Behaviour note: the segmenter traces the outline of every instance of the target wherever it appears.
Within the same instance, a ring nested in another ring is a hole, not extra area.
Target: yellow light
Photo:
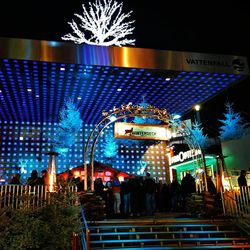
[[[195,110],[198,111],[200,110],[201,106],[198,104],[197,103],[194,107]]]

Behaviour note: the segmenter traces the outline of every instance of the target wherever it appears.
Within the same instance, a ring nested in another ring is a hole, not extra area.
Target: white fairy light
[[[131,35],[134,29],[135,28],[131,26],[134,20],[126,22],[123,21],[131,16],[132,11],[126,14],[122,13],[123,3],[119,3],[115,0],[96,0],[95,3],[89,3],[88,11],[83,3],[82,7],[83,9],[83,14],[81,15],[75,13],[74,15],[79,18],[81,22],[79,25],[73,20],[68,23],[73,30],[73,34],[69,33],[63,36],[61,40],[69,40],[73,41],[78,44],[85,43],[92,45],[110,46],[113,45],[120,46],[129,44],[134,45],[136,39],[127,39],[126,36]]]

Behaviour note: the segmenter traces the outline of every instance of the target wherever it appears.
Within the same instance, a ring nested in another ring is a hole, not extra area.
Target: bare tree
[[[73,30],[73,34],[69,33],[60,38],[64,40],[69,40],[73,41],[78,44],[85,43],[93,45],[109,46],[114,45],[120,46],[128,44],[134,45],[135,39],[127,39],[126,36],[131,35],[134,29],[135,28],[131,26],[134,20],[126,22],[123,21],[131,16],[132,11],[126,14],[122,13],[123,3],[119,3],[115,0],[96,0],[95,3],[89,3],[88,11],[84,4],[82,6],[83,10],[83,14],[81,15],[75,13],[74,15],[79,18],[81,22],[79,25],[73,20],[68,23]]]

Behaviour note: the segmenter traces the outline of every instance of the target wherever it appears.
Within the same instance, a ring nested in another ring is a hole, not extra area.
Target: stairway
[[[132,250],[141,249],[141,248],[150,250],[159,249],[231,249],[250,249],[250,238],[229,221],[221,220],[191,219],[193,218],[166,218],[164,219],[159,218],[155,219],[142,219],[138,220],[134,219],[126,220],[122,219],[118,220],[99,221],[94,224],[90,224],[90,249],[128,249]]]

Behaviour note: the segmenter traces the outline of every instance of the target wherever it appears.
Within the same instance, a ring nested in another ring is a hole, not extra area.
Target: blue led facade
[[[0,128],[1,132],[0,141],[0,175],[5,181],[7,183],[13,174],[19,172],[18,167],[21,167],[20,161],[23,162],[24,169],[28,173],[22,173],[22,179],[24,182],[29,177],[32,170],[35,169],[40,173],[42,169],[47,169],[49,157],[45,154],[48,152],[51,145],[51,139],[56,133],[57,124],[49,123],[10,122],[0,122]],[[113,128],[109,127],[106,131],[99,139],[97,144],[95,153],[96,155],[95,160],[104,163],[111,163],[114,168],[130,173],[136,174],[142,167],[142,162],[146,162],[148,166],[148,170],[155,176],[165,179],[166,173],[166,149],[165,144],[161,143],[157,145],[148,146],[146,145],[136,145],[132,147],[123,145],[119,145],[117,156],[112,159],[112,162],[107,162],[103,153],[106,137],[113,132]],[[83,149],[88,137],[94,126],[85,124],[81,130],[76,136],[76,142],[69,151],[68,156],[58,156],[57,161],[57,172],[59,173],[71,168],[78,166],[83,165]]]
[[[93,65],[88,65],[27,60],[7,59],[0,59],[0,176],[8,181],[11,175],[17,172],[21,162],[22,167],[28,173],[23,173],[23,179],[27,178],[33,169],[37,169],[39,173],[48,166],[48,159],[46,155],[51,147],[51,139],[55,134],[60,110],[69,97],[79,110],[84,125],[81,131],[77,134],[75,143],[69,151],[67,157],[59,156],[57,160],[58,172],[62,172],[69,168],[83,165],[83,150],[89,134],[97,123],[102,119],[102,110],[108,111],[127,103],[139,104],[144,96],[149,104],[162,109],[167,109],[168,113],[182,115],[187,112],[197,103],[202,103],[247,76],[236,74],[180,71]],[[146,163],[149,171],[156,177],[166,178],[166,145],[162,143],[150,146],[146,143],[139,144],[119,144],[118,153],[112,160],[113,167],[129,173],[138,173]],[[105,136],[114,131],[109,131],[100,138],[96,147],[95,160],[106,164],[104,154]]]
[[[235,83],[244,76],[240,75],[217,73],[164,71],[130,68],[123,68],[103,66],[95,66],[32,61],[3,59],[0,63],[0,120],[4,121],[47,122],[57,122],[59,110],[63,105],[66,98],[70,98],[79,108],[84,123],[89,124],[95,124],[101,120],[101,111],[113,109],[114,106],[119,106],[131,102],[134,104],[140,103],[142,96],[145,96],[148,103],[160,108],[166,108],[169,113],[175,113],[181,115],[189,110],[196,103],[201,103],[220,92],[229,86]]]

